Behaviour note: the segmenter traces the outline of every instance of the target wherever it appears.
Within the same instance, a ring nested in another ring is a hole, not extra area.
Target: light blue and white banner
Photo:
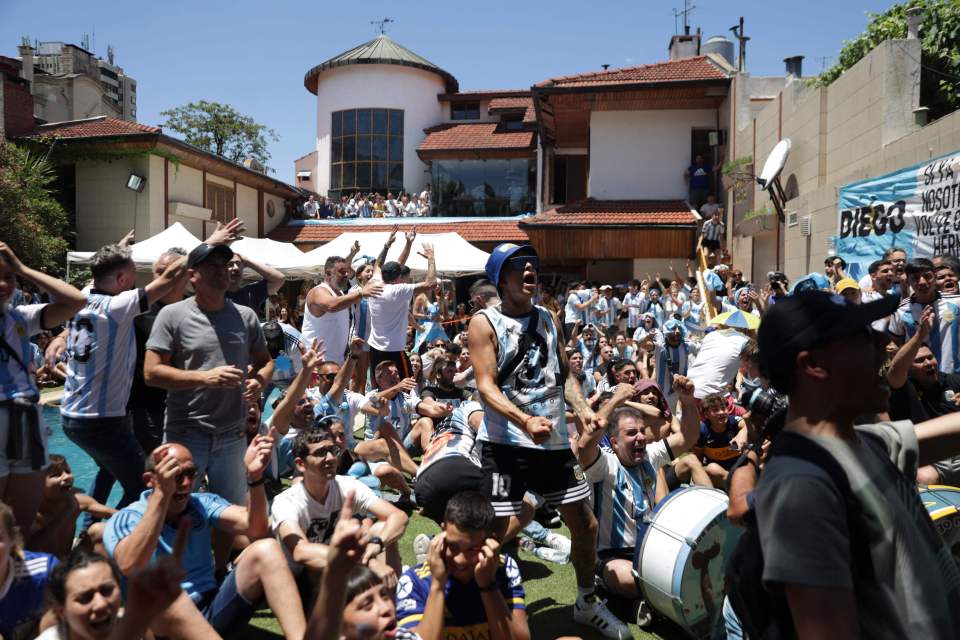
[[[960,150],[879,177],[871,178],[843,186],[839,193],[839,215],[836,253],[848,263],[848,274],[856,280],[867,274],[869,263],[881,258],[886,249],[897,247],[904,249],[910,258],[949,254],[960,257]]]

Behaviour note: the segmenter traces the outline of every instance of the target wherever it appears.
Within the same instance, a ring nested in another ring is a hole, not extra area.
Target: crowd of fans
[[[358,192],[341,195],[339,199],[311,195],[298,208],[298,214],[305,219],[360,218],[428,217],[432,215],[432,187],[428,185],[420,194],[400,191],[396,195],[392,192],[387,192],[386,196],[375,192],[366,193]]]
[[[416,236],[408,232],[398,261],[386,261],[395,231],[376,259],[351,254],[326,260],[322,283],[304,283],[293,306],[280,302],[283,275],[230,249],[244,228],[233,220],[188,253],[173,247],[156,261],[150,283],[138,288],[128,238],[95,252],[91,281],[82,291],[25,265],[0,241],[0,636],[53,638],[234,637],[260,607],[269,606],[286,638],[531,638],[518,547],[541,561],[574,565],[573,620],[608,638],[632,637],[626,621],[650,623],[651,612],[635,554],[662,505],[689,486],[724,492],[728,519],[747,530],[727,564],[726,584],[702,584],[713,623],[728,637],[954,637],[960,627],[958,548],[948,549],[917,496],[917,484],[960,485],[960,264],[954,257],[914,258],[894,247],[857,283],[837,256],[792,284],[778,271],[759,283],[747,281],[706,225],[702,242],[708,268],[614,283],[544,281],[532,247],[501,244],[462,304],[438,276],[431,245],[421,245],[428,269],[417,279],[405,265]],[[99,472],[86,493],[75,488],[69,460],[46,446],[50,432],[36,403],[47,380],[65,381],[60,410],[64,435],[95,462]],[[306,216],[405,215],[396,201],[355,197],[304,209]],[[439,534],[413,539],[414,566],[402,565],[399,544],[415,511],[439,525]],[[114,482],[123,488],[119,502],[108,504]],[[551,530],[562,519],[571,537]],[[244,284],[245,267],[259,278]]]

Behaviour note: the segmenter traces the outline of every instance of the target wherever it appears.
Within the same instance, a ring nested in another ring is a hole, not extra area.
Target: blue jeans
[[[207,476],[209,491],[234,504],[245,505],[248,491],[246,483],[246,469],[243,459],[248,445],[243,425],[220,434],[213,434],[195,428],[183,431],[167,431],[165,441],[182,444],[190,451],[198,471],[197,475],[196,486]]]
[[[88,495],[105,504],[115,481],[119,481],[124,493],[116,507],[120,509],[137,500],[145,487],[142,476],[144,472],[144,455],[133,433],[132,422],[128,416],[104,418],[73,418],[62,415],[62,422],[65,435],[91,457],[99,467],[92,486]],[[89,526],[94,518],[85,514],[83,526]]]

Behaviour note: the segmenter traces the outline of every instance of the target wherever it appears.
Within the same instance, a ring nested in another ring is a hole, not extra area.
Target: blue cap
[[[537,254],[531,245],[518,245],[511,243],[501,243],[492,251],[486,263],[485,270],[487,277],[495,286],[498,285],[503,264],[511,257],[523,248]]]

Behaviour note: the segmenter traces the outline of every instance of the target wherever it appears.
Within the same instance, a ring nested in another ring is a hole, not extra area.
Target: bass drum
[[[694,638],[707,638],[721,616],[724,593],[724,571],[727,560],[735,547],[741,531],[726,519],[728,496],[722,491],[706,487],[692,486],[679,489],[667,495],[655,508],[641,544],[637,546],[634,565],[646,600],[654,610],[675,622]]]
[[[918,493],[936,528],[943,538],[955,559],[960,560],[960,488],[942,485],[932,485],[925,487],[921,487]]]

